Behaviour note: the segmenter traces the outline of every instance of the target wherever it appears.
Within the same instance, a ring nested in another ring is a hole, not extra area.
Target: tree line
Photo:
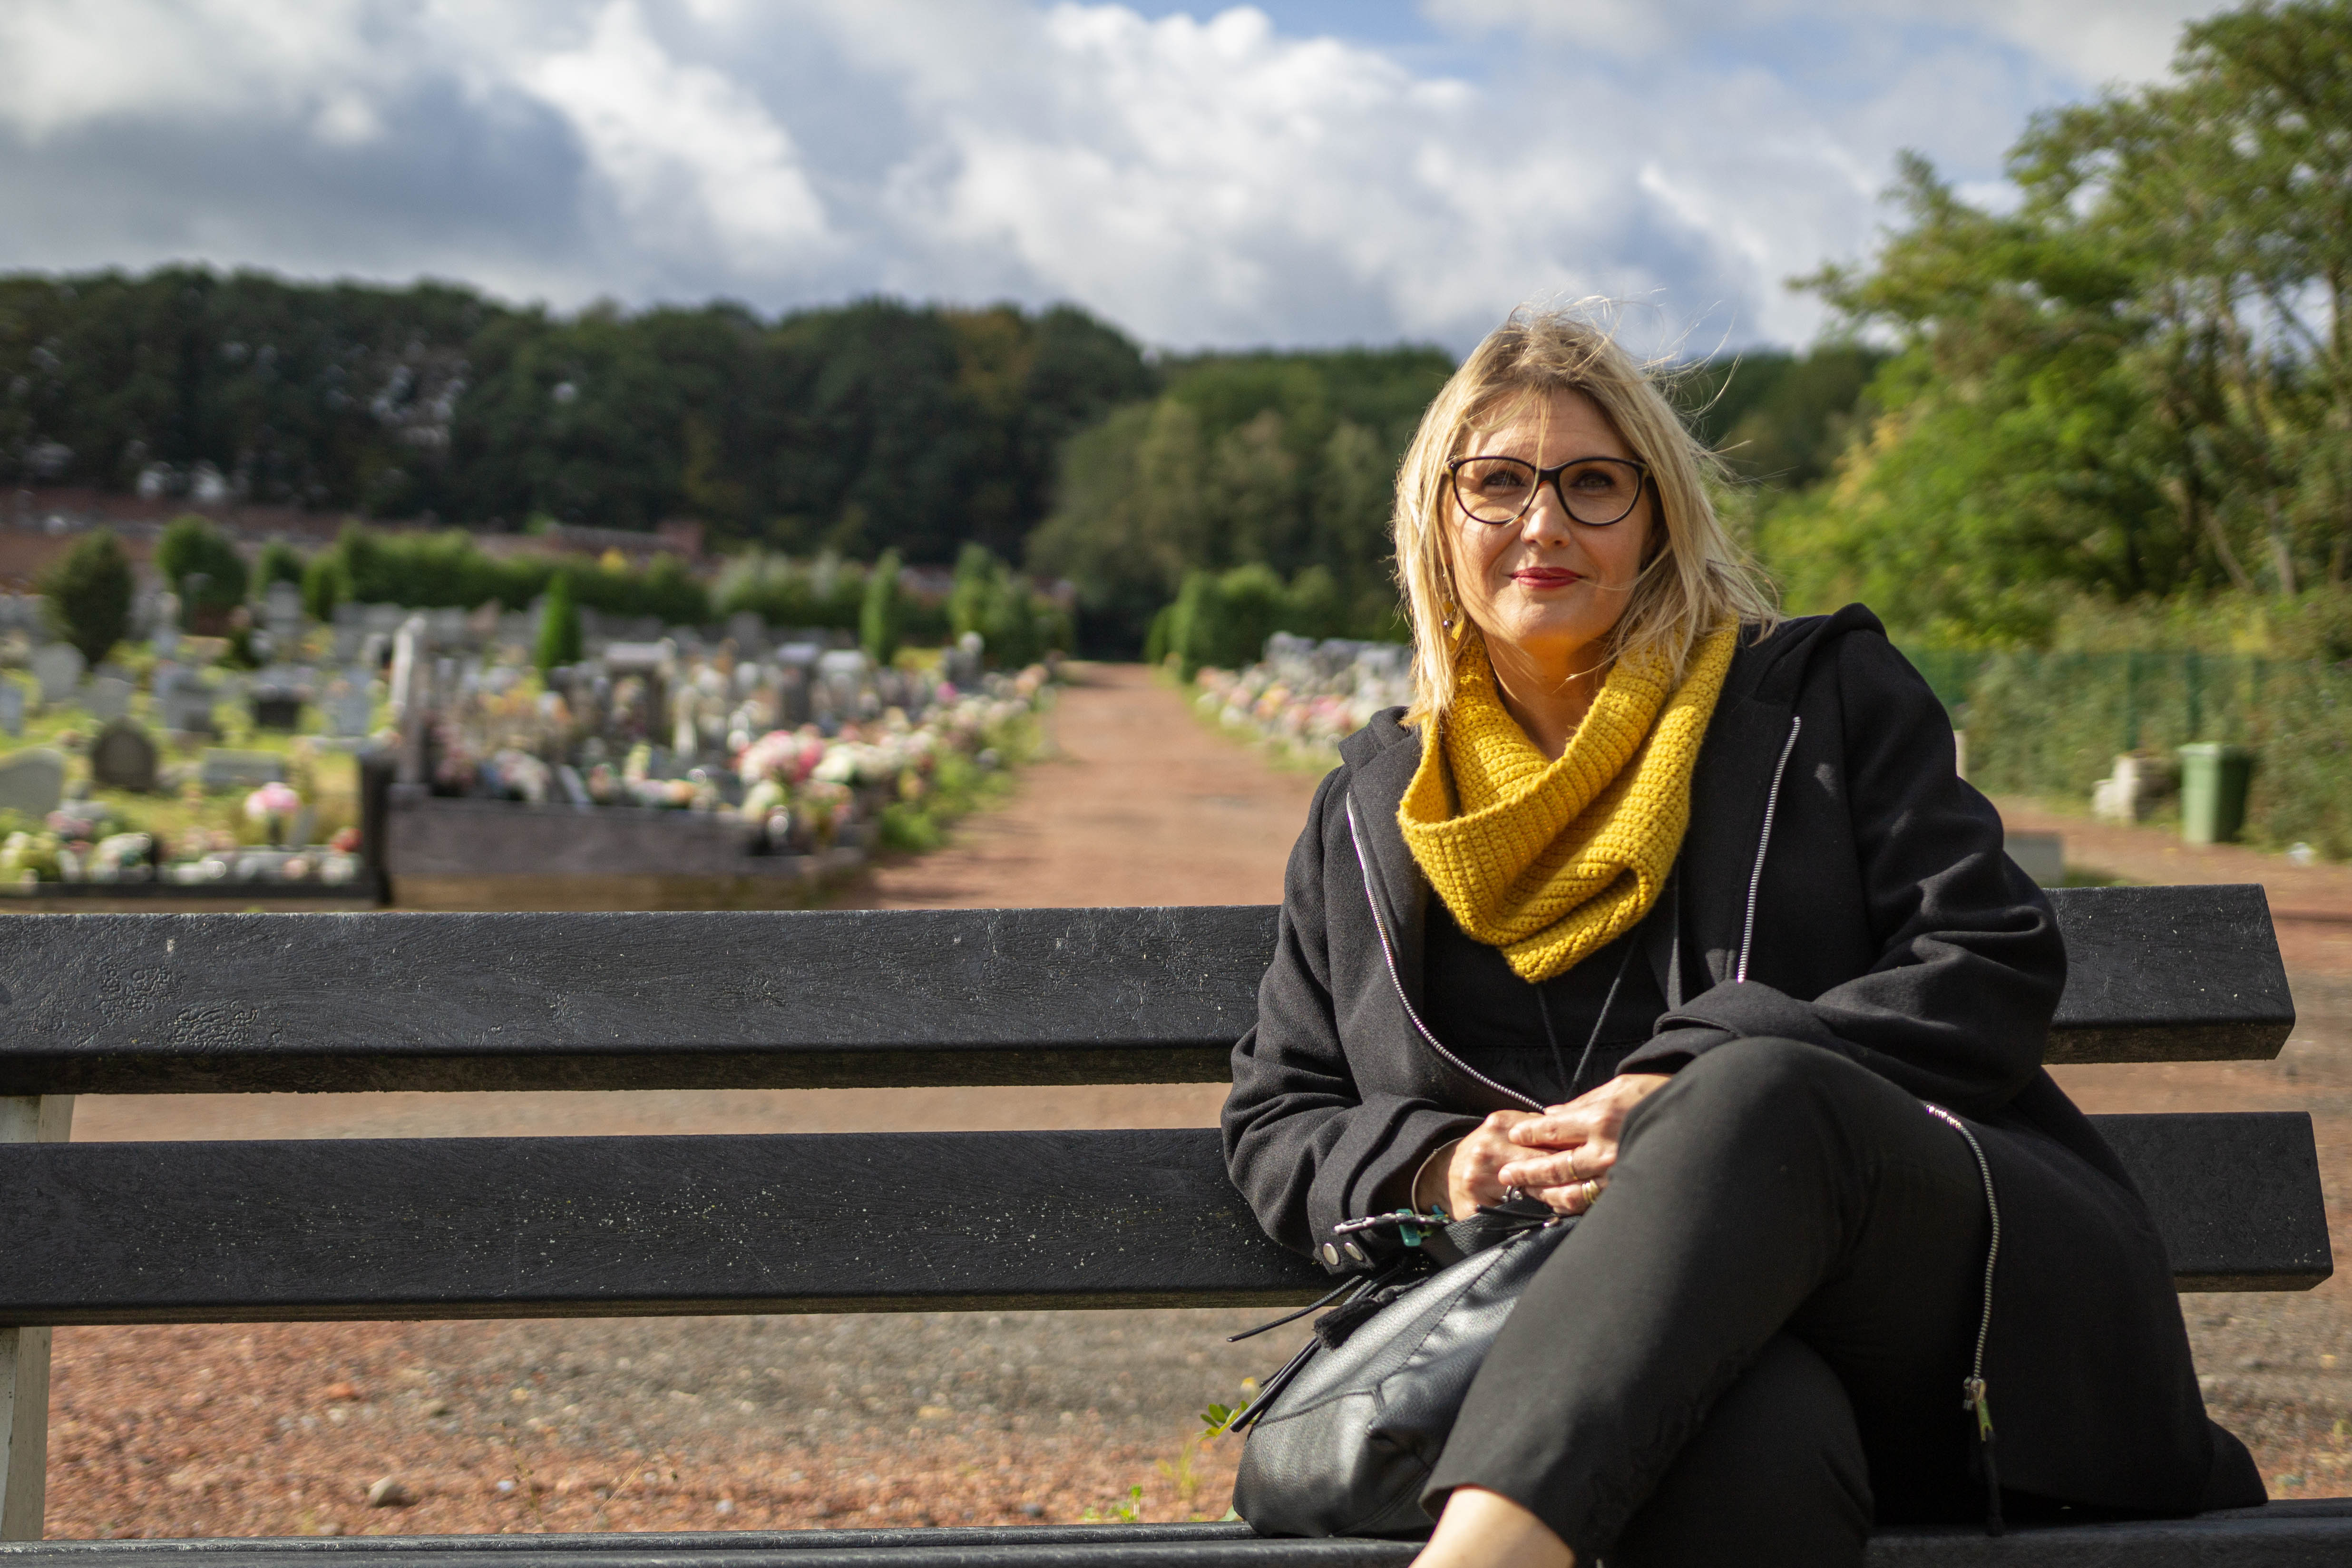
[[[256,564],[258,581],[296,580],[316,616],[345,600],[433,606],[532,603],[562,570],[579,606],[694,623],[751,609],[776,625],[860,628],[870,562],[889,550],[909,565],[984,559],[1075,584],[1084,648],[1129,655],[1164,647],[1173,606],[1185,647],[1222,661],[1267,623],[1308,635],[1401,636],[1388,535],[1393,471],[1424,407],[1454,366],[1432,346],[1156,357],[1076,309],[965,311],[873,300],[761,322],[736,306],[553,316],[437,283],[396,289],[169,267],[151,274],[0,278],[0,478],[181,492],[210,482],[249,498],[401,518],[433,513],[457,526],[437,532],[380,532],[355,521],[332,548],[299,559],[280,544]],[[1816,479],[1853,427],[1881,353],[1835,343],[1804,356],[1764,351],[1685,368],[1675,387],[1701,436],[1722,446],[1733,470],[1776,493]],[[638,528],[679,512],[705,519],[730,562],[708,584],[673,560],[629,572],[481,549],[473,536],[557,520]],[[246,566],[223,539],[184,530],[166,551],[169,583],[210,622],[247,598]],[[1024,646],[1069,642],[1045,599],[1007,587],[998,592],[997,634]],[[908,622],[924,636],[945,630],[919,605]]]
[[[895,547],[911,562],[949,564],[968,541],[1013,559],[1048,509],[1062,442],[1116,406],[1153,393],[1158,383],[1136,343],[1076,308],[958,309],[875,299],[765,319],[731,303],[630,313],[604,305],[570,316],[505,305],[464,287],[296,283],[257,273],[168,267],[144,275],[0,276],[0,481],[214,495],[387,518],[438,517],[472,529],[517,531],[535,517],[642,529],[672,514],[705,518],[720,540],[808,554],[827,549],[865,559]]]

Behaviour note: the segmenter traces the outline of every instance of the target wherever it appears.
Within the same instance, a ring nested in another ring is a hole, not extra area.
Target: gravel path
[[[1193,1443],[1194,1412],[1286,1357],[1297,1331],[1224,1344],[1247,1313],[1151,1312],[236,1326],[58,1331],[48,1526],[53,1536],[397,1532],[1066,1521],[1130,1507],[1150,1521],[1223,1512],[1234,1445]],[[1010,800],[932,856],[877,870],[839,902],[856,908],[1270,902],[1314,784],[1208,732],[1141,670],[1085,669],[1051,721],[1058,744]],[[1212,1124],[1219,1085],[979,1091],[88,1098],[77,1109],[78,1138],[391,1136]],[[2100,828],[2005,800],[2013,825],[2066,831],[2074,863],[2142,881],[2262,881],[2271,889],[2304,1019],[2278,1062],[2065,1069],[2067,1087],[2091,1110],[2305,1108],[2315,1113],[2339,1251],[2352,1238],[2352,868],[2300,868],[2245,850],[2185,851],[2149,831]],[[2184,1298],[2215,1412],[2250,1440],[2281,1496],[2343,1493],[2352,1424],[2352,1297],[2340,1281],[2304,1295]],[[391,1507],[369,1507],[370,1487],[389,1477]]]

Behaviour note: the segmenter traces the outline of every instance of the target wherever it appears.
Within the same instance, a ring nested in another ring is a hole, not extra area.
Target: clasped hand
[[[1636,1104],[1671,1081],[1667,1074],[1621,1074],[1572,1101],[1536,1113],[1510,1110],[1496,1111],[1454,1146],[1446,1169],[1446,1204],[1455,1218],[1468,1218],[1480,1207],[1500,1202],[1513,1187],[1567,1215],[1581,1213],[1608,1185],[1625,1118]]]

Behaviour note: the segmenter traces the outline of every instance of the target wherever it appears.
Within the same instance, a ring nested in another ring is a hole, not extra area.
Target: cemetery
[[[24,907],[95,907],[92,898],[146,907],[266,895],[311,907],[380,904],[402,877],[429,896],[439,878],[520,892],[519,878],[677,877],[740,881],[733,899],[800,901],[859,865],[878,847],[924,848],[1029,747],[1030,716],[1050,695],[1048,670],[987,671],[979,636],[878,664],[840,629],[774,632],[755,613],[702,629],[578,609],[576,658],[542,668],[533,656],[541,617],[489,604],[475,611],[338,603],[324,622],[311,619],[294,583],[276,581],[223,637],[191,635],[169,594],[142,598],[126,636],[96,668],[55,632],[34,595],[0,595],[0,894]]]
[[[1263,660],[1236,672],[1204,666],[1197,674],[1199,712],[1229,730],[1269,742],[1319,770],[1336,765],[1338,743],[1386,706],[1407,705],[1412,701],[1411,648],[1403,643],[1337,639],[1315,640],[1277,632],[1266,641]]]

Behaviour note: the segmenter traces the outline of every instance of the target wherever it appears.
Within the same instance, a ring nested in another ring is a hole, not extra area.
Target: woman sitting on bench
[[[1289,861],[1278,944],[1223,1119],[1231,1174],[1273,1237],[1346,1270],[1334,1226],[1409,1205],[1464,1218],[1516,1192],[1581,1218],[1526,1291],[1475,1382],[1423,1500],[1438,1521],[1423,1564],[1858,1564],[1872,1525],[2101,1511],[2173,1515],[2263,1500],[2251,1457],[2205,1415],[2164,1248],[2123,1168],[2040,1064],[2066,959],[2045,898],[2005,857],[2000,819],[1957,773],[1945,710],[1864,609],[1784,622],[1711,510],[1705,454],[1640,367],[1601,329],[1571,315],[1522,312],[1484,341],[1431,405],[1401,469],[1393,531],[1416,643],[1416,700],[1349,738]],[[1986,1471],[1997,1411],[1998,1490]]]

